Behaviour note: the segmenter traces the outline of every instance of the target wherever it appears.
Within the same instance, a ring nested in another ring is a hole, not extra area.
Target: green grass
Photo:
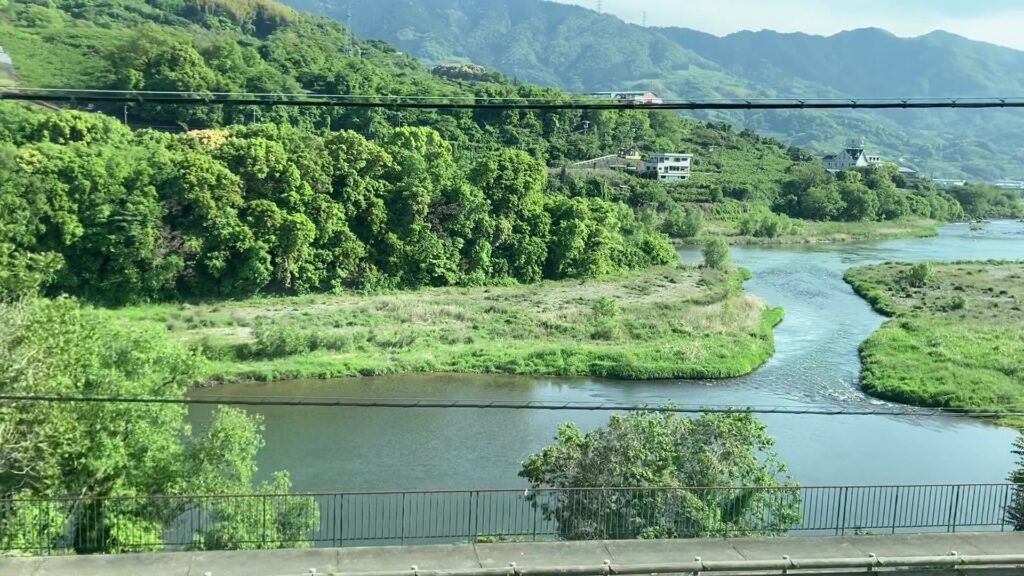
[[[194,346],[210,359],[209,380],[320,378],[421,372],[488,373],[605,377],[631,379],[736,377],[754,371],[774,353],[772,328],[782,320],[782,309],[769,309],[762,301],[742,292],[737,274],[726,275],[706,270],[666,268],[590,281],[550,282],[518,287],[449,288],[375,295],[312,296],[189,305],[153,305],[102,311],[121,321],[162,326],[175,338]]]
[[[920,406],[1024,413],[1024,262],[957,262],[934,264],[934,278],[918,288],[909,279],[910,264],[893,263],[850,269],[845,278],[876,310],[893,318],[861,345],[860,351],[863,367],[861,381],[865,391],[880,398]]]
[[[109,64],[105,57],[104,51],[128,38],[130,34],[127,30],[107,29],[96,27],[61,27],[50,30],[28,29],[10,25],[0,25],[0,43],[11,56],[21,80],[27,85],[37,87],[79,88],[108,86]]]
[[[878,222],[822,222],[793,219],[804,227],[802,232],[774,238],[762,238],[739,235],[737,222],[726,220],[711,220],[707,222],[706,227],[709,233],[721,235],[732,245],[800,244],[829,243],[907,238],[923,238],[936,236],[938,227],[941,223],[930,219],[910,218],[896,221]]]

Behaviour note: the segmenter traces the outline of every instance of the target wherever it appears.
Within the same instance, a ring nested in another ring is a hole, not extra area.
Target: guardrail
[[[991,484],[983,485],[883,486],[774,488],[626,488],[349,493],[271,495],[165,496],[0,500],[0,551],[37,554],[115,552],[194,549],[242,549],[517,540],[731,537],[767,535],[825,535],[1012,530],[1006,511],[1015,497],[1024,497],[1024,486]]]
[[[933,573],[937,569],[956,569],[959,575],[965,569],[978,568],[1013,567],[1013,574],[1020,574],[1020,567],[1024,565],[1024,554],[984,555],[960,555],[955,553],[944,556],[895,557],[882,558],[875,555],[862,558],[825,558],[760,560],[705,561],[698,557],[690,562],[668,562],[657,564],[618,564],[607,561],[601,565],[571,565],[523,566],[513,563],[509,567],[432,570],[424,570],[414,566],[411,570],[331,573],[348,576],[595,576],[634,576],[658,574],[685,574],[697,576],[703,573],[725,572],[734,574],[767,573],[789,574],[793,571],[808,573],[834,573],[839,570],[855,570],[862,574],[871,574],[883,570],[907,573],[907,569],[918,568]]]

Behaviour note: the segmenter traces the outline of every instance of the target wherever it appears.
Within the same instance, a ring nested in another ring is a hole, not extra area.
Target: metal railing
[[[214,496],[156,496],[113,498],[72,498],[0,500],[0,553],[42,554],[200,549],[242,549],[516,540],[724,537],[771,535],[827,535],[1012,530],[1006,509],[1024,490],[1024,485],[962,485],[770,488],[629,488],[400,492]]]

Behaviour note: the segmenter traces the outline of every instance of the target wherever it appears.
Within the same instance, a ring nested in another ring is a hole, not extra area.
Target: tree
[[[677,207],[673,207],[665,217],[662,226],[662,230],[671,237],[680,238],[693,238],[699,235],[702,229],[704,220],[702,212],[695,208],[689,207],[683,208]]]
[[[543,265],[547,257],[547,242],[551,223],[549,214],[544,210],[544,199],[542,191],[548,176],[543,165],[522,151],[507,149],[500,152],[481,157],[472,167],[469,177],[471,183],[482,190],[492,206],[492,215],[495,221],[493,247],[491,259],[494,271],[498,276],[518,279],[523,282],[537,281],[543,277]]]
[[[1014,525],[1014,529],[1018,531],[1024,531],[1024,432],[1016,439],[1012,453],[1018,458],[1017,467],[1009,476],[1008,480],[1017,486],[1013,490],[1013,495],[1011,503],[1007,510],[1007,519]]]
[[[730,265],[730,253],[728,244],[723,238],[715,236],[708,239],[705,243],[703,250],[704,263],[705,267],[718,270],[726,270]]]
[[[929,284],[934,279],[934,265],[930,262],[921,262],[912,266],[906,275],[908,285],[915,287],[923,287]]]
[[[804,218],[823,221],[832,220],[844,210],[845,206],[835,182],[811,187],[797,199],[797,215]]]
[[[28,541],[45,550],[70,533],[77,552],[114,552],[129,549],[154,549],[160,547],[160,534],[185,511],[173,500],[149,500],[146,495],[233,494],[289,488],[283,476],[270,488],[253,486],[254,456],[261,444],[259,422],[239,410],[220,409],[205,434],[195,436],[186,421],[186,407],[171,404],[67,403],[51,402],[0,406],[0,498],[33,499],[70,496],[84,498],[77,507],[57,507],[45,528],[35,525],[12,526],[4,510],[0,515],[0,550]],[[202,361],[194,352],[168,340],[163,331],[139,329],[109,322],[104,316],[65,298],[0,304],[0,390],[3,394],[77,396],[99,396],[180,399],[199,374]],[[296,507],[309,506],[297,499],[273,521],[292,530],[285,540],[302,540],[316,517],[308,508],[301,511],[302,522],[295,521]],[[14,512],[19,519],[51,514],[46,505],[27,504]],[[227,515],[217,523],[233,534],[246,531],[244,521]],[[216,545],[230,548],[231,540],[220,538]]]
[[[775,452],[765,425],[748,414],[708,414],[695,419],[682,418],[670,413],[636,413],[612,417],[607,426],[585,434],[575,423],[561,425],[555,442],[525,460],[520,475],[530,481],[533,501],[549,519],[556,520],[560,537],[570,540],[703,537],[754,534],[782,534],[800,518],[799,493]],[[602,488],[606,490],[570,490],[576,488]],[[751,487],[771,488],[754,491]]]
[[[843,207],[839,215],[844,221],[870,221],[875,220],[879,205],[877,194],[872,190],[859,182],[846,181],[839,184],[839,195],[843,203]]]

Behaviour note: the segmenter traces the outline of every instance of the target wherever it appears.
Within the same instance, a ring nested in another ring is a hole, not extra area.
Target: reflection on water
[[[997,221],[981,232],[971,232],[966,225],[947,226],[937,238],[874,243],[792,247],[734,248],[733,260],[755,272],[746,289],[786,309],[786,320],[776,331],[777,354],[757,373],[729,381],[668,381],[648,382],[484,376],[432,375],[234,385],[199,391],[195,395],[240,395],[509,400],[819,406],[861,408],[887,405],[859,392],[857,345],[884,321],[841,280],[847,267],[892,260],[1024,259],[1024,223]],[[280,469],[290,470],[297,489],[302,491],[514,487],[523,484],[516,476],[521,460],[551,439],[561,421],[574,420],[589,428],[605,423],[608,413],[413,409],[262,407],[251,409],[265,416],[267,444],[260,456],[261,475]],[[764,417],[791,472],[803,485],[1003,482],[1013,462],[1009,451],[1015,432],[958,418],[770,415]],[[698,261],[698,250],[682,250],[683,261]],[[201,424],[209,411],[196,408],[192,417]]]

